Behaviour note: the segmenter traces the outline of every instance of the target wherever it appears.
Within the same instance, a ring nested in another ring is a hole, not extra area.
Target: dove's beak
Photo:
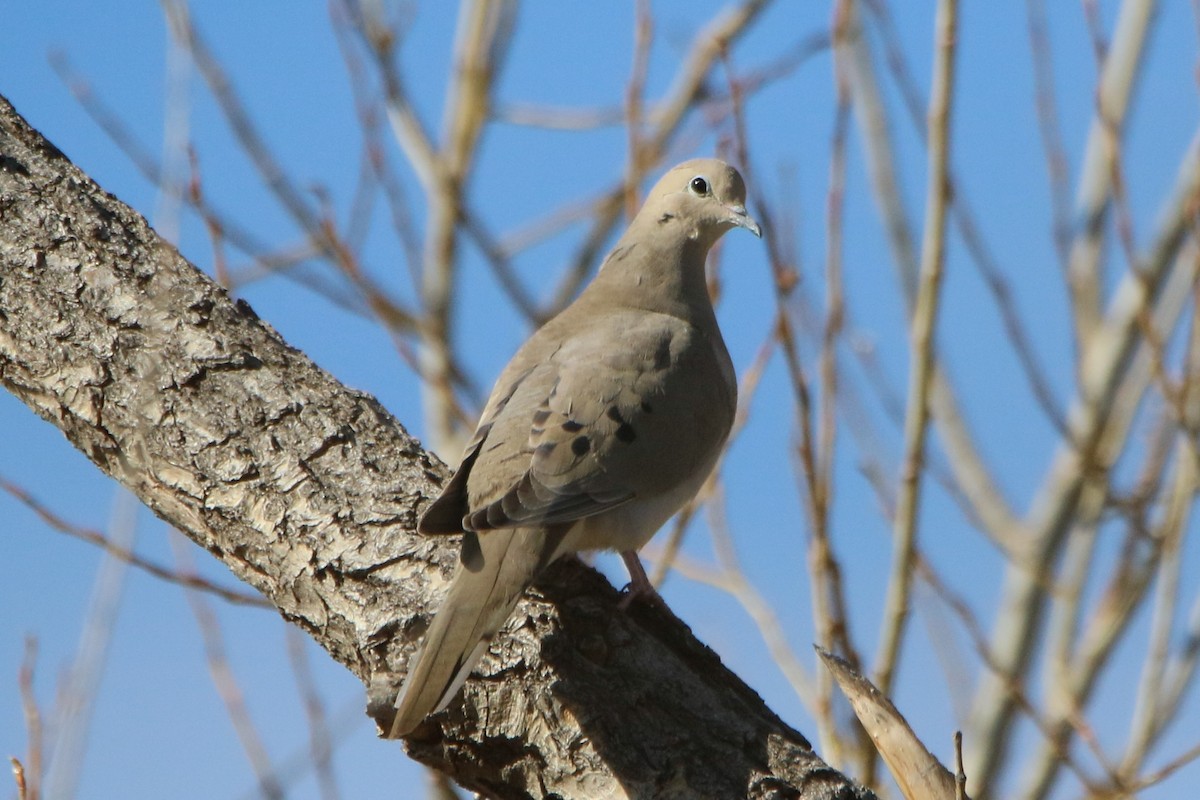
[[[746,208],[743,204],[726,206],[731,213],[728,222],[734,226],[743,228],[751,232],[757,237],[761,238],[762,234],[761,228],[757,222],[748,216]]]

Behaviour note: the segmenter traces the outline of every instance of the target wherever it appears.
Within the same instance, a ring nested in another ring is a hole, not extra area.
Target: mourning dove
[[[657,183],[592,282],[573,303],[539,329],[518,351],[497,381],[455,475],[417,523],[424,534],[463,534],[460,561],[451,586],[399,693],[390,737],[402,736],[449,703],[529,585],[546,566],[565,553],[600,549],[620,551],[631,573],[631,592],[652,591],[635,553],[665,521],[694,496],[711,471],[730,430],[736,406],[736,379],[707,291],[704,262],[711,247],[728,229],[742,227],[761,237],[761,228],[746,214],[744,181],[735,169],[719,160],[701,159],[675,166]]]

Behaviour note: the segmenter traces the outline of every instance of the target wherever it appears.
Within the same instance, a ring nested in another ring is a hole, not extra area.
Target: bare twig
[[[977,217],[970,204],[964,187],[957,179],[951,162],[948,177],[950,195],[949,209],[971,262],[976,266],[999,311],[1007,340],[1011,344],[1035,398],[1050,421],[1061,431],[1065,431],[1065,419],[1050,382],[1047,370],[1043,367],[1028,333],[1029,329],[1016,306],[1008,280],[984,239]],[[885,4],[879,0],[864,0],[872,10],[884,42],[890,73],[900,88],[905,107],[914,126],[927,141],[928,135],[925,104],[898,41],[899,35]],[[969,451],[965,450],[955,458],[965,467],[970,466]],[[952,422],[948,429],[963,428]],[[988,530],[994,540],[997,532]]]
[[[1200,480],[1200,474],[1193,449],[1182,442],[1176,448],[1175,480],[1169,499],[1163,526],[1162,551],[1158,566],[1159,575],[1156,585],[1150,639],[1137,690],[1137,701],[1131,722],[1127,747],[1121,765],[1121,774],[1126,781],[1133,782],[1153,744],[1174,715],[1160,706],[1163,680],[1170,649],[1170,639],[1181,589],[1180,581],[1182,565],[1181,552],[1186,524]]]
[[[1068,285],[1070,289],[1075,326],[1077,347],[1081,354],[1087,349],[1101,323],[1102,289],[1103,280],[1099,272],[1103,243],[1104,223],[1111,191],[1117,150],[1130,98],[1157,3],[1153,0],[1125,0],[1121,6],[1111,47],[1104,53],[1099,87],[1096,97],[1097,106],[1081,167],[1076,199],[1075,230],[1068,263]]]
[[[318,216],[305,199],[302,192],[292,182],[283,168],[276,160],[270,147],[258,131],[244,105],[237,96],[225,72],[196,29],[185,6],[176,0],[162,0],[163,11],[174,35],[188,50],[243,147],[262,176],[264,181],[305,231],[310,233],[319,230]]]
[[[927,582],[939,598],[960,621],[982,663],[990,670],[996,671],[998,662],[988,643],[986,634],[964,598],[956,594],[923,558],[917,558],[916,567],[922,579]],[[1051,725],[1043,719],[1036,704],[1019,680],[1013,680],[1005,684],[1005,691],[1009,693],[1018,707],[1024,712],[1047,740],[1052,740]],[[1057,758],[1077,777],[1081,784],[1087,787],[1093,787],[1093,782],[1071,751],[1065,749],[1057,752]]]
[[[966,782],[967,778],[964,769],[963,761],[962,738],[962,731],[956,731],[953,738],[956,768],[955,775],[955,796],[956,800],[968,800],[966,789]]]
[[[304,193],[289,176],[256,126],[248,110],[242,102],[225,71],[193,23],[185,7],[175,0],[161,0],[165,15],[175,38],[187,49],[239,143],[266,186],[317,250],[344,274],[359,291],[369,308],[391,329],[408,332],[416,331],[417,325],[413,313],[370,278],[359,263],[356,255],[337,231],[336,226],[308,201]]]
[[[959,789],[956,785],[955,775],[945,768],[920,741],[903,716],[889,699],[844,660],[817,646],[817,652],[826,668],[833,674],[863,727],[867,730],[875,747],[883,758],[903,795],[907,800],[951,800]]]
[[[1200,759],[1200,744],[1197,744],[1170,761],[1162,767],[1154,772],[1144,776],[1134,785],[1130,788],[1130,792],[1144,790],[1164,781],[1180,769]]]
[[[815,453],[801,457],[801,466],[814,472],[806,478],[809,494],[808,503],[814,531],[810,548],[823,556],[817,561],[810,561],[810,567],[820,565],[823,574],[814,576],[814,592],[822,583],[832,595],[820,605],[821,612],[832,612],[828,619],[817,618],[818,629],[832,632],[845,627],[846,611],[837,567],[832,555],[830,522],[833,504],[837,429],[836,414],[841,383],[838,365],[838,348],[845,323],[845,301],[842,282],[847,143],[851,122],[847,43],[855,7],[844,0],[834,5],[830,36],[834,44],[834,77],[836,102],[830,150],[829,182],[826,197],[827,234],[825,266],[825,297],[824,324],[819,334],[819,390],[815,422],[816,430]],[[852,726],[856,746],[854,752],[861,780],[868,786],[876,784],[877,755],[864,726]],[[787,314],[789,296],[795,291],[796,282],[783,267],[782,252],[772,258],[781,262],[775,269],[779,314]],[[829,714],[832,708],[833,686],[823,671],[819,676],[823,712]],[[857,665],[860,656],[850,645],[848,633],[839,648]],[[831,715],[825,722],[827,739],[834,738],[837,722]],[[812,424],[805,421],[805,435],[812,437],[806,428]],[[825,641],[836,642],[835,637],[829,635]],[[838,748],[843,745],[837,736]]]
[[[25,763],[12,759],[15,776],[21,800],[39,800],[43,781],[43,755],[45,746],[42,714],[38,705],[34,688],[34,680],[38,646],[35,637],[26,636],[24,644],[24,654],[18,674],[18,686],[28,742]]]
[[[76,793],[88,740],[91,719],[119,612],[121,595],[124,588],[128,564],[121,558],[107,555],[98,566],[77,648],[66,676],[60,687],[53,715],[54,743],[44,781],[46,797],[72,797]],[[120,549],[128,549],[135,538],[137,506],[135,497],[118,488],[109,527],[110,537]]]
[[[36,798],[36,794],[31,792],[27,782],[25,768],[21,761],[15,757],[10,757],[10,765],[13,775],[17,791],[18,800],[30,800]]]
[[[640,206],[639,189],[647,165],[643,164],[642,129],[645,103],[644,92],[654,32],[654,22],[648,0],[638,0],[635,4],[633,46],[633,60],[625,94],[625,113],[627,126],[628,152],[625,179],[625,214],[627,219],[632,219]]]
[[[309,726],[309,737],[310,759],[316,774],[322,800],[336,800],[340,795],[332,761],[332,737],[324,703],[319,695],[306,652],[307,639],[295,626],[286,626],[285,631],[286,649],[300,692]]]
[[[731,596],[743,609],[755,625],[774,662],[803,704],[814,714],[819,704],[816,694],[815,681],[788,643],[786,629],[767,600],[747,578],[736,562],[723,557],[726,562],[722,567],[715,569],[683,556],[677,556],[673,562],[673,570],[689,580],[716,588]],[[661,558],[653,549],[643,553],[657,565]]]
[[[957,20],[957,0],[943,0],[939,3],[935,27],[936,53],[929,114],[930,126],[925,230],[923,239],[920,281],[911,327],[911,370],[905,424],[905,454],[894,529],[893,557],[875,674],[878,687],[885,696],[890,694],[908,613],[919,510],[920,488],[934,359],[934,339],[945,256],[945,228],[948,191],[950,112],[953,91]]]
[[[886,231],[910,313],[916,298],[918,264],[906,206],[901,195],[887,116],[868,42],[862,33],[861,23],[854,22],[850,41],[852,46],[851,73],[855,113],[860,125],[875,197]],[[1021,525],[1006,503],[968,430],[953,389],[940,367],[936,367],[932,380],[930,400],[932,414],[956,482],[973,509],[973,515],[995,541],[1013,540]]]
[[[385,99],[367,91],[367,69],[354,45],[354,17],[349,0],[332,0],[329,4],[330,19],[337,44],[348,73],[368,161],[389,206],[391,221],[404,255],[408,273],[415,291],[419,286],[420,244],[409,202],[402,183],[394,172],[382,134],[381,112],[386,119],[386,109],[382,108]]]
[[[457,452],[468,429],[454,412],[454,346],[453,313],[458,253],[457,223],[462,214],[462,197],[489,112],[492,93],[508,44],[515,7],[513,0],[478,0],[461,5],[454,54],[454,69],[447,92],[442,139],[436,153],[437,170],[427,189],[428,210],[422,264],[422,322],[420,327],[424,401],[431,442],[434,450],[447,453]]]
[[[778,226],[772,223],[772,211],[760,195],[756,195],[756,210],[763,224],[777,307],[776,336],[781,347],[793,390],[799,439],[796,449],[802,496],[807,517],[809,535],[808,562],[813,617],[820,643],[827,648],[840,652],[854,663],[858,664],[858,654],[852,645],[839,565],[829,540],[827,490],[819,463],[819,446],[814,429],[813,402],[809,379],[803,367],[788,304],[798,282],[796,267],[784,255]],[[832,681],[826,673],[818,673],[812,706],[823,751],[832,763],[843,763],[845,759],[834,710]],[[833,40],[837,51],[840,19],[835,12]],[[732,84],[730,93],[737,99],[736,84]]]
[[[150,184],[161,187],[167,185],[164,170],[157,157],[146,148],[112,110],[102,100],[83,77],[76,73],[64,53],[51,53],[50,64],[84,111],[101,129]],[[235,219],[225,216],[200,196],[194,198],[192,206],[209,227],[219,229],[224,237],[242,252],[257,259],[264,257],[273,249],[249,229],[241,226]]]
[[[1179,646],[1164,670],[1163,689],[1159,701],[1160,714],[1162,710],[1179,709],[1188,687],[1195,683],[1200,665],[1200,594],[1194,598],[1189,617],[1189,621]]]
[[[1068,263],[1071,239],[1070,222],[1070,202],[1068,184],[1068,162],[1058,122],[1058,106],[1054,84],[1053,61],[1050,39],[1045,16],[1045,0],[1027,0],[1026,5],[1035,83],[1035,101],[1043,150],[1046,161],[1053,217],[1053,237],[1057,253],[1064,269]]]
[[[844,45],[835,49],[836,104],[832,136],[826,211],[828,220],[827,231],[825,277],[825,322],[821,334],[819,366],[820,392],[818,403],[817,438],[814,513],[822,519],[822,527],[827,527],[834,494],[834,461],[836,446],[836,408],[839,386],[837,348],[845,323],[845,302],[843,294],[842,272],[847,138],[850,126],[850,92]],[[835,8],[834,41],[842,42],[846,34],[850,4],[841,1]]]
[[[377,13],[375,3],[363,3],[358,0],[341,0],[348,16],[363,37],[369,51],[375,58],[383,83],[385,106],[394,137],[426,192],[432,191],[439,178],[438,172],[440,167],[432,138],[413,107],[405,85],[394,61],[398,36]]]
[[[285,793],[262,740],[251,718],[243,693],[227,657],[222,630],[218,619],[201,593],[185,587],[185,594],[203,639],[205,657],[215,688],[223,703],[258,781],[261,795],[268,800],[283,800]],[[191,543],[172,531],[170,541],[177,560],[185,572],[191,570]]]
[[[195,574],[186,574],[155,563],[136,554],[126,547],[112,541],[103,532],[71,524],[59,516],[21,487],[5,478],[0,477],[0,487],[29,508],[44,522],[53,529],[100,548],[109,554],[159,579],[212,594],[231,603],[265,608],[274,607],[261,596],[223,587]]]

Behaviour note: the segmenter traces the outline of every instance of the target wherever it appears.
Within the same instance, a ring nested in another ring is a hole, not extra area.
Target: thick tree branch
[[[381,717],[456,557],[454,540],[419,538],[412,533],[418,508],[448,474],[373,398],[340,385],[155,235],[143,218],[99,188],[0,99],[0,383],[59,429],[95,463],[265,596],[367,685]],[[615,613],[616,594],[603,578],[576,562],[559,566],[517,613],[461,700],[409,739],[408,752],[474,790],[496,797],[870,797],[815,757],[803,737],[780,720],[674,617],[650,608]]]

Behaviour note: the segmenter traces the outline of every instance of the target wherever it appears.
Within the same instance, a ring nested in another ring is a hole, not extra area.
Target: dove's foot
[[[630,575],[630,582],[623,592],[623,596],[618,605],[619,610],[626,611],[634,601],[640,600],[655,605],[665,607],[665,602],[649,579],[635,551],[622,551],[620,554]]]

